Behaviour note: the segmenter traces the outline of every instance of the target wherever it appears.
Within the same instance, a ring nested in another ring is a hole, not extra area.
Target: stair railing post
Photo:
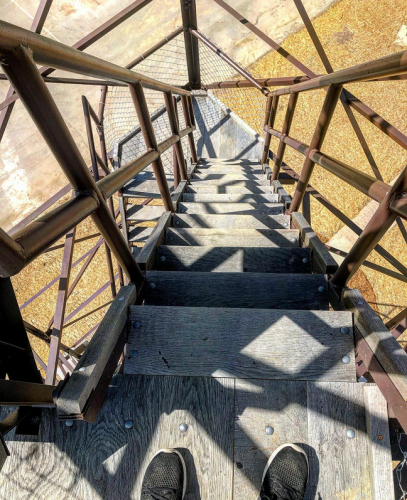
[[[195,0],[180,0],[182,17],[187,65],[188,71],[189,85],[191,89],[200,89],[201,87],[200,65],[199,58],[199,50],[198,41],[192,34],[190,30],[197,30],[197,19],[196,4]]]
[[[147,150],[154,150],[158,151],[158,146],[149,111],[142,84],[140,82],[128,86],[133,101],[140,125],[141,130],[143,135]],[[155,175],[160,193],[164,204],[165,210],[173,212],[173,205],[161,157],[159,156],[152,164],[153,170]]]
[[[278,105],[279,101],[279,96],[273,96],[269,95],[267,98],[266,110],[265,115],[264,126],[267,127],[273,128],[277,112]],[[261,163],[261,165],[268,165],[269,161],[269,154],[271,135],[267,130],[266,134],[263,152]]]
[[[180,180],[180,170],[176,151],[175,144],[173,147],[173,164],[174,184],[174,191],[175,191],[179,184]],[[178,119],[177,106],[177,101],[175,96],[173,96],[173,102],[175,110],[178,123],[179,123]]]
[[[174,145],[177,157],[178,164],[180,169],[181,179],[186,180],[188,179],[186,165],[181,142],[181,138],[179,136],[179,125],[174,104],[172,92],[164,93],[165,103],[168,115],[170,126],[172,134],[176,135],[179,137],[177,141]]]
[[[190,96],[181,96],[181,101],[185,122],[187,127],[195,127],[195,122],[193,114],[193,110],[192,97]],[[188,137],[189,145],[191,153],[192,163],[196,163],[198,162],[193,132],[189,132]]]
[[[310,158],[310,154],[320,149],[323,143],[342,90],[342,86],[331,84],[328,89],[320,115],[315,129],[299,179],[297,185],[289,212],[290,214],[294,212],[298,211],[303,199],[305,191],[307,187],[315,164]]]
[[[122,236],[106,204],[104,197],[90,174],[87,166],[58,108],[41,76],[33,59],[31,50],[24,46],[19,45],[2,60],[2,68],[18,94],[66,176],[77,194],[84,193],[93,196],[97,203],[97,207],[91,216],[102,235],[133,284],[144,281],[144,277],[133,256]]]
[[[276,155],[271,179],[272,181],[277,180],[279,175],[286,147],[286,145],[283,140],[285,136],[289,135],[290,130],[293,119],[296,106],[298,99],[299,93],[292,93],[290,95],[285,117],[284,122],[282,128],[281,136]]]

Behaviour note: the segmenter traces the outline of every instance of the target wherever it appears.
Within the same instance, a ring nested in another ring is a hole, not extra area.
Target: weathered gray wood
[[[166,228],[171,224],[172,220],[171,216],[171,212],[164,212],[160,217],[150,236],[142,249],[138,255],[136,260],[140,267],[143,271],[151,269],[156,259],[157,247],[163,243],[165,236]]]
[[[299,381],[245,380],[236,380],[236,393],[235,400],[236,410],[235,431],[234,500],[258,500],[262,480],[262,475],[268,459],[274,450],[283,444],[290,443],[302,444],[308,442],[307,413],[307,382]],[[274,427],[274,434],[268,436],[265,431],[268,426]]]
[[[200,161],[200,165],[260,165],[260,162],[257,160],[247,158],[231,159],[223,157],[202,157]]]
[[[216,165],[212,166],[208,166],[200,165],[198,169],[194,170],[196,175],[205,174],[241,174],[248,174],[261,175],[265,175],[263,171],[260,167],[256,168],[250,165],[245,166],[243,165],[232,165],[218,166]]]
[[[285,229],[289,228],[290,218],[288,215],[283,215],[259,216],[255,217],[250,215],[238,215],[222,214],[218,215],[208,214],[174,214],[173,219],[173,226],[177,228],[227,228],[230,230],[239,229]]]
[[[105,315],[102,321],[94,334],[71,376],[63,388],[56,401],[57,413],[60,418],[67,418],[71,416],[76,416],[82,413],[90,396],[97,386],[100,381],[107,362],[112,354],[118,341],[123,329],[127,322],[129,305],[134,304],[137,296],[135,285],[129,285],[120,288],[117,295]],[[82,367],[86,370],[80,371]]]
[[[220,186],[214,185],[203,185],[196,183],[192,185],[188,185],[187,189],[187,193],[204,194],[272,194],[271,186],[265,185],[255,185],[252,183],[246,184],[245,186],[237,185],[224,185]]]
[[[292,215],[292,220],[293,224],[300,232],[301,238],[305,246],[312,248],[313,262],[315,261],[314,272],[320,272],[323,274],[332,274],[338,269],[338,265],[329,252],[308,223],[301,213],[295,211]]]
[[[288,195],[288,194],[279,181],[275,180],[274,182],[273,180],[273,185],[274,193],[278,194],[279,200],[279,201],[283,203],[287,211],[291,205],[292,201],[292,199],[290,195]]]
[[[372,489],[372,500],[381,500],[386,498],[393,499],[394,491],[392,465],[387,407],[387,402],[377,386],[369,384],[364,384],[364,396],[367,432],[370,444],[369,449],[371,487]]]
[[[126,359],[125,373],[160,375],[217,376],[248,378],[306,380],[355,381],[353,334],[342,334],[340,328],[347,327],[352,333],[352,316],[349,312],[247,309],[190,307],[177,307],[176,315],[172,306],[132,306],[130,316],[133,327],[129,339],[128,347],[138,352],[137,358]],[[351,361],[348,365],[342,362],[343,355],[348,355]],[[134,327],[136,321],[140,328]]]
[[[132,244],[141,243],[145,243],[151,234],[153,230],[153,228],[152,227],[148,227],[136,226],[137,227],[130,228],[129,235],[129,243]]]
[[[192,203],[184,202],[180,202],[178,208],[179,213],[206,214],[222,214],[226,213],[233,214],[258,216],[274,214],[283,214],[283,205],[279,203],[204,203],[196,202]]]
[[[401,395],[404,400],[407,400],[407,354],[393,336],[377,314],[373,310],[363,297],[359,291],[355,290],[345,290],[342,297],[342,301],[346,308],[354,314],[354,318],[355,326],[374,353],[376,357]]]
[[[307,248],[283,248],[249,247],[173,246],[167,246],[161,245],[157,251],[156,269],[170,271],[211,272],[246,272],[269,273],[311,273],[311,251]]]
[[[90,500],[139,499],[142,480],[147,466],[158,450],[165,448],[177,448],[185,458],[188,475],[186,500],[232,498],[233,452],[234,380],[228,379],[212,379],[206,378],[122,376],[114,376],[103,407],[95,424],[77,421],[70,427],[55,420],[55,413],[45,409],[39,439],[29,439],[22,437],[11,438],[8,444],[12,453],[0,475],[2,498],[25,500],[39,499]],[[181,423],[187,423],[188,431],[182,434],[178,428]],[[134,426],[127,430],[123,423],[130,419]]]
[[[363,390],[363,384],[323,383],[317,382],[308,385],[308,419],[310,475],[310,487],[315,494],[315,498],[344,500],[355,499],[371,499],[370,477],[369,444],[366,429]],[[351,440],[347,436],[347,430],[355,430],[355,437]]]
[[[181,200],[182,200],[188,184],[188,181],[181,181],[172,195],[172,200],[174,208],[174,211],[177,211],[178,205]]]
[[[263,186],[267,186],[267,181],[265,178],[261,179],[258,179],[254,177],[248,178],[241,176],[230,175],[226,175],[219,179],[203,179],[205,180],[191,178],[190,182],[191,186],[199,185],[200,186],[212,186],[214,185],[220,187],[229,186],[240,187]]]
[[[233,173],[229,174],[223,173],[208,172],[206,173],[195,173],[191,181],[192,183],[200,181],[223,181],[227,182],[234,181],[240,181],[242,180],[247,181],[251,181],[255,182],[260,181],[263,183],[266,181],[266,177],[263,172],[259,174],[249,173]]]
[[[127,198],[162,198],[156,180],[144,180],[140,181],[136,180],[133,180],[124,187],[123,192],[123,196]],[[170,193],[173,193],[174,189],[174,184],[173,180],[167,180]]]
[[[166,244],[171,245],[202,246],[200,245],[215,246],[254,247],[258,246],[273,247],[299,247],[299,234],[298,230],[282,229],[235,229],[231,232],[229,229],[193,228],[180,229],[168,228],[166,234]]]
[[[183,202],[201,202],[206,203],[210,202],[215,203],[237,203],[241,202],[250,203],[278,203],[278,195],[272,194],[243,194],[239,193],[231,194],[216,194],[218,193],[210,194],[204,194],[185,193],[183,196]]]
[[[149,271],[146,276],[145,305],[220,307],[267,309],[329,310],[327,279],[323,275],[299,274],[289,274],[229,273],[175,272],[155,271]],[[324,288],[322,292],[318,291],[320,287]],[[150,284],[154,283],[153,289]]]
[[[127,211],[127,220],[130,222],[136,222],[151,221],[158,220],[165,211],[164,206],[144,205],[134,205],[129,207]]]

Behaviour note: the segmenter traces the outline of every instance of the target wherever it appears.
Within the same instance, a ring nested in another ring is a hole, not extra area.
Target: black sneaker
[[[185,463],[180,453],[173,449],[165,449],[159,451],[154,457],[148,466],[143,480],[141,494],[141,500],[183,500],[186,489],[186,470]]]
[[[263,474],[260,496],[260,500],[303,500],[305,496],[305,492],[308,480],[308,473],[309,469],[307,456],[303,449],[293,444],[284,444],[275,450],[268,461]]]

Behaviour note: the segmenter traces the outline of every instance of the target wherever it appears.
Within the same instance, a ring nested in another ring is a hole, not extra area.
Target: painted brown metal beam
[[[199,48],[197,39],[191,34],[191,30],[198,30],[197,21],[196,3],[195,0],[180,0],[184,36],[188,75],[189,80],[188,85],[191,89],[201,89],[200,63],[199,56]]]
[[[309,76],[297,76],[295,77],[284,77],[266,78],[260,79],[256,78],[255,81],[262,87],[285,86],[310,80]],[[252,88],[256,85],[251,81],[244,79],[245,80],[222,81],[218,82],[214,82],[208,85],[204,85],[205,89],[218,89],[248,88]]]

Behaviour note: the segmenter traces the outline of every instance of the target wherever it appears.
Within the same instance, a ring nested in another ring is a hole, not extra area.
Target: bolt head
[[[297,238],[294,237],[290,240],[295,243],[296,241],[297,243]]]
[[[121,297],[117,300],[122,301],[124,300],[124,297]]]
[[[163,262],[167,259],[166,258],[165,256],[161,256],[160,260]]]
[[[274,433],[274,428],[271,426],[267,426],[265,430],[265,433],[268,435],[273,435]]]
[[[367,379],[363,376],[362,376],[358,378],[358,382],[361,383],[366,383],[367,381]]]
[[[307,258],[303,258],[302,261],[305,265],[306,264],[308,263],[308,259]]]
[[[358,305],[363,305],[364,304],[363,301],[358,301]]]
[[[150,283],[150,288],[154,289],[156,287],[155,283]]]
[[[133,326],[135,329],[139,329],[141,327],[141,323],[137,321],[136,320],[133,324]]]
[[[326,287],[321,286],[319,288],[318,286],[318,290],[320,293],[324,292],[325,288]]]
[[[131,350],[130,353],[130,357],[134,358],[138,356],[138,351],[136,350]]]
[[[177,224],[175,225],[179,225],[180,222],[178,221],[174,222]]]
[[[347,436],[349,439],[353,439],[355,436],[355,431],[352,429],[348,429],[347,432]]]
[[[342,334],[348,334],[349,332],[349,328],[345,327],[342,327],[340,330]]]
[[[131,429],[133,426],[133,421],[131,420],[127,420],[124,425],[126,429]]]
[[[79,367],[79,372],[84,372],[86,369],[86,367],[81,367],[80,369]]]
[[[73,420],[69,419],[65,421],[65,425],[68,427],[72,427],[73,425]]]
[[[284,227],[288,227],[288,223],[286,221],[283,225]]]
[[[180,211],[181,213],[185,213],[185,209],[183,208],[181,208]]]
[[[342,362],[345,364],[349,364],[350,362],[350,357],[347,355],[346,355],[342,357]]]
[[[188,429],[188,425],[186,423],[182,423],[181,425],[180,423],[179,430],[183,433],[185,433]]]

